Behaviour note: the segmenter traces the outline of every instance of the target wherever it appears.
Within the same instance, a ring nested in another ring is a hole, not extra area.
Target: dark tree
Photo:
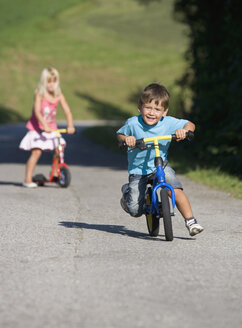
[[[198,128],[198,132],[196,135],[200,157],[218,165],[225,169],[237,174],[241,174],[241,169],[242,151],[241,147],[242,135],[242,110],[241,105],[242,83],[241,67],[242,62],[241,57],[242,32],[241,15],[241,1],[237,0],[175,0],[175,5],[174,10],[176,18],[189,26],[189,30],[190,44],[186,56],[189,68],[183,77],[180,82],[183,88],[189,88],[192,92],[193,97],[191,110],[189,114],[190,119],[195,122]]]

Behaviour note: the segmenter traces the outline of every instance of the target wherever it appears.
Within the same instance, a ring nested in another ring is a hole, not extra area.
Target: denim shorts
[[[129,175],[129,182],[127,190],[124,195],[124,197],[130,216],[138,217],[144,214],[145,193],[148,179],[154,173],[147,175],[141,175],[133,174]],[[165,175],[166,183],[170,184],[174,189],[183,189],[182,185],[178,178],[176,177],[175,172],[168,164],[164,169]]]

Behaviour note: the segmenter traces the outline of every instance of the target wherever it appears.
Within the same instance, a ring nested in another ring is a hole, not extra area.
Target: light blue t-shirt
[[[183,119],[178,119],[170,116],[166,116],[161,119],[157,124],[151,126],[144,123],[141,115],[139,115],[131,118],[126,121],[125,125],[118,130],[116,134],[122,134],[128,136],[133,136],[137,139],[152,137],[157,136],[174,134],[177,129],[182,129],[188,121]],[[154,147],[152,147],[142,151],[136,148],[128,153],[128,168],[129,174],[133,174],[146,175],[152,173],[155,169],[154,160],[155,156],[155,152]],[[159,145],[161,156],[163,160],[167,160],[167,154],[171,141],[169,140],[163,140],[159,141]]]

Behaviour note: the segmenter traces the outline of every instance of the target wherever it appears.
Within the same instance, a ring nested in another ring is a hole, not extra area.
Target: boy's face
[[[160,103],[157,105],[156,106],[155,100],[150,101],[152,102],[143,105],[142,109],[138,109],[142,116],[144,123],[151,126],[157,124],[161,119],[161,118],[166,116],[168,111],[168,107],[166,110]]]

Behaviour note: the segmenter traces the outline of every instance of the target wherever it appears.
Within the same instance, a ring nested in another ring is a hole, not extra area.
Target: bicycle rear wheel
[[[37,175],[33,176],[32,181],[36,183],[37,183],[38,186],[44,186],[44,183],[49,179],[45,179],[47,178],[42,174],[35,174]]]
[[[161,189],[160,195],[161,197],[161,202],[163,221],[164,227],[165,237],[167,241],[172,241],[173,239],[173,233],[171,217],[170,210],[170,206],[167,189]]]
[[[146,212],[146,220],[148,231],[150,236],[155,237],[157,237],[159,233],[160,221],[156,216],[155,214],[151,214]],[[146,195],[146,200],[145,204],[148,206],[151,205],[152,195],[152,188],[150,187],[148,187]]]

